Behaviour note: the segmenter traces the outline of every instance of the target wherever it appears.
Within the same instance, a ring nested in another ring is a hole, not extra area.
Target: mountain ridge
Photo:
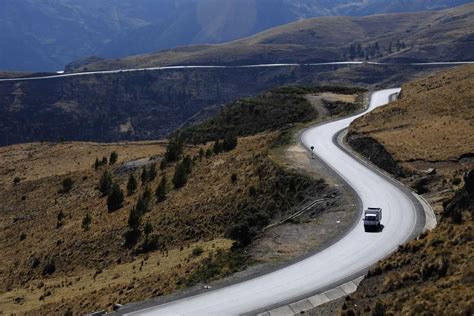
[[[400,13],[359,17],[325,17],[302,20],[268,30],[250,37],[222,44],[178,47],[156,53],[133,56],[118,60],[107,60],[89,64],[74,70],[79,71],[182,65],[232,65],[293,62],[298,63],[325,62],[355,60],[402,62],[463,61],[474,60],[474,20],[474,3],[446,10],[411,13]]]
[[[62,69],[69,62],[89,56],[97,56],[113,58],[152,52],[184,45],[221,43],[252,35],[270,28],[306,18],[333,15],[350,15],[359,16],[387,12],[401,12],[443,9],[470,2],[466,0],[438,0],[434,1],[418,0],[409,2],[398,0],[381,0],[361,1],[349,0],[327,1],[303,0],[222,0],[217,4],[216,0],[162,0],[158,1],[142,0],[135,1],[125,0],[95,1],[64,0],[52,1],[24,0],[3,0],[3,9],[0,13],[0,29],[4,30],[0,35],[0,69],[12,71],[56,71]],[[23,23],[26,17],[29,23]]]

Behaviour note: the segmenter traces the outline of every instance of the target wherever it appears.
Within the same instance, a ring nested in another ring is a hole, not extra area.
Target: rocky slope
[[[474,283],[472,278],[473,222],[474,145],[473,130],[474,109],[472,105],[474,94],[474,66],[464,66],[452,70],[435,74],[427,78],[403,86],[400,100],[379,109],[355,121],[350,130],[349,143],[376,164],[397,176],[426,198],[433,207],[439,222],[436,228],[403,246],[395,253],[372,268],[357,292],[346,299],[340,312],[345,315],[368,314],[377,315],[392,314],[436,314],[467,315],[473,312]],[[379,158],[382,154],[391,157],[390,163]],[[368,141],[371,145],[367,148]]]
[[[71,141],[99,141],[144,140],[156,139],[165,136],[183,124],[203,120],[215,113],[224,104],[246,96],[255,95],[271,88],[289,84],[312,85],[354,85],[366,87],[382,84],[397,84],[402,80],[415,77],[433,69],[432,67],[416,67],[359,65],[361,66],[336,66],[224,69],[190,69],[110,74],[51,79],[35,81],[0,82],[0,145],[4,145],[43,140],[56,141],[62,138]]]

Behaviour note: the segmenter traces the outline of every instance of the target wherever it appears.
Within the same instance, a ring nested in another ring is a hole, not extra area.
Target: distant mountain
[[[201,45],[180,47],[155,53],[133,56],[122,59],[102,60],[92,63],[81,64],[74,69],[79,71],[146,67],[176,65],[234,65],[268,63],[307,63],[354,60],[365,61],[377,61],[401,63],[410,62],[459,61],[474,60],[474,3],[440,11],[375,15],[364,17],[324,17],[302,20],[268,30],[253,36],[219,45]]]
[[[471,1],[465,0],[359,0],[219,0],[44,0],[3,0],[0,17],[0,70],[30,70],[37,71],[62,69],[64,65],[74,60],[90,56],[98,56],[112,58],[151,52],[183,45],[220,43],[245,37],[270,28],[306,18],[333,15],[368,15],[378,13],[445,9]]]

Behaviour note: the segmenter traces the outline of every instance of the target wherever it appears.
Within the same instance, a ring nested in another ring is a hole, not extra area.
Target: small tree
[[[63,212],[62,211],[59,211],[58,215],[57,213],[57,223],[56,228],[59,228],[64,225],[64,220],[65,216]]]
[[[18,185],[19,184],[21,180],[20,177],[15,177],[13,181],[14,186]]]
[[[163,171],[167,168],[167,164],[165,159],[163,159],[162,161],[161,159],[160,165],[159,167],[161,171]]]
[[[186,174],[190,174],[192,172],[192,168],[193,162],[190,156],[188,155],[182,160],[182,164],[186,173]]]
[[[141,215],[149,211],[149,205],[151,198],[151,194],[152,194],[149,188],[146,188],[139,200],[137,201],[136,208],[135,208],[139,215],[140,214]]]
[[[213,151],[211,148],[208,148],[206,151],[206,157],[208,158],[212,156],[214,152]]]
[[[118,160],[118,156],[117,152],[113,151],[110,155],[109,161],[110,165],[114,165],[117,161]]]
[[[162,201],[166,200],[166,196],[167,192],[166,187],[166,178],[167,177],[163,176],[155,192],[155,195],[158,202],[162,202]]]
[[[88,231],[90,228],[90,227],[92,220],[91,216],[88,214],[86,214],[82,221],[82,227],[84,231]]]
[[[136,192],[137,188],[137,181],[134,175],[132,174],[131,174],[128,180],[127,185],[127,192],[129,196],[134,194]]]
[[[184,186],[187,182],[187,173],[186,166],[182,163],[178,163],[176,166],[174,175],[172,181],[174,185],[175,188],[178,189]]]
[[[62,184],[62,189],[61,187],[60,193],[64,193],[63,194],[70,192],[73,186],[73,181],[70,177],[66,177],[68,178],[63,179]]]
[[[199,153],[199,159],[202,160],[202,159],[205,155],[204,149],[202,148],[200,148]]]
[[[140,229],[139,229],[141,222],[141,213],[140,215],[134,207],[130,212],[129,214],[128,223],[129,229],[125,234],[125,244],[126,246],[130,246],[136,244],[140,236]]]
[[[150,182],[154,180],[155,179],[157,175],[156,164],[152,164],[149,169],[148,174],[148,181],[150,181]]]
[[[148,182],[149,178],[149,172],[147,167],[145,165],[142,170],[141,178],[141,182],[143,186],[144,185]]]
[[[107,171],[104,171],[104,172],[99,182],[98,190],[101,192],[103,196],[107,196],[110,192],[112,185],[112,178],[111,174]]]
[[[228,135],[224,140],[222,146],[223,150],[226,151],[230,151],[236,148],[237,144],[238,141],[236,136],[232,135]]]
[[[94,164],[94,169],[97,170],[98,170],[101,165],[101,163],[97,157]]]
[[[123,207],[124,196],[123,193],[118,184],[114,183],[112,186],[110,193],[107,200],[108,211],[111,212],[115,211]]]
[[[151,223],[150,222],[146,222],[146,223],[143,230],[145,237],[145,238],[147,241],[149,236],[153,231],[153,227]]]
[[[175,137],[169,141],[165,154],[165,160],[168,162],[174,162],[179,160],[181,156],[183,149],[183,140],[179,137]]]
[[[107,165],[108,162],[106,157],[104,156],[102,159],[101,164],[103,165]]]
[[[214,144],[213,147],[213,151],[216,155],[220,153],[221,151],[222,153],[222,144],[221,144],[219,139],[217,139]]]

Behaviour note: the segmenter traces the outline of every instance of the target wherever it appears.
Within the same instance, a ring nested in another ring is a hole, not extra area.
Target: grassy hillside
[[[400,100],[392,104],[378,109],[354,122],[350,131],[350,137],[354,143],[359,139],[370,138],[379,143],[392,155],[396,162],[407,169],[419,169],[423,167],[427,169],[431,166],[443,170],[444,164],[453,165],[465,159],[469,160],[474,153],[474,127],[472,123],[474,119],[474,108],[472,102],[474,98],[474,65],[468,65],[444,72],[436,73],[426,78],[403,86]]]
[[[439,73],[403,86],[400,100],[378,109],[354,122],[350,128],[349,143],[357,150],[382,168],[399,176],[402,181],[412,186],[414,190],[425,197],[433,208],[438,219],[438,227],[401,247],[398,251],[372,269],[358,291],[345,302],[342,308],[343,315],[353,315],[359,313],[392,313],[397,314],[416,313],[462,315],[473,314],[472,298],[474,291],[474,283],[472,279],[472,230],[474,202],[473,192],[474,146],[473,130],[474,109],[472,102],[474,95],[474,66],[465,66]]]
[[[84,66],[76,70],[114,69],[171,65],[185,65],[214,64],[225,65],[296,62],[303,63],[349,60],[372,60],[401,62],[467,60],[472,60],[474,20],[474,4],[469,4],[452,9],[436,12],[379,15],[364,17],[325,17],[304,20],[268,30],[248,38],[219,45],[180,47],[161,52],[130,57],[119,60],[102,61]]]
[[[246,124],[241,128],[243,136],[230,149],[226,144],[218,150],[213,138],[224,124],[218,118],[212,125],[216,130],[209,135],[208,121],[194,127],[193,135],[202,142],[198,145],[184,145],[182,155],[177,150],[179,141],[101,144],[81,142],[33,143],[3,147],[0,151],[0,228],[0,245],[5,256],[0,265],[1,303],[4,311],[20,314],[45,314],[71,312],[82,313],[100,309],[110,310],[114,303],[125,303],[168,294],[201,283],[228,276],[252,263],[250,258],[275,261],[274,249],[258,248],[258,255],[250,257],[249,243],[253,247],[264,226],[279,223],[311,200],[324,197],[328,203],[308,209],[306,227],[314,216],[321,216],[323,205],[335,212],[345,212],[350,223],[349,203],[341,204],[339,189],[296,171],[290,162],[279,163],[271,149],[275,141],[281,139],[278,130],[285,126],[285,121],[274,122],[272,116],[246,112],[242,104],[238,111],[231,105],[226,117],[238,123],[244,115]],[[265,109],[273,113],[283,113],[294,124],[316,117],[313,103],[301,98],[299,106],[283,102],[293,98],[320,97],[327,102],[318,107],[331,106],[331,100],[350,100],[337,105],[349,112],[360,106],[360,89],[290,87],[278,90],[278,97],[264,103]],[[117,209],[110,208],[114,189],[103,190],[109,176],[123,194],[123,199]],[[266,128],[264,134],[252,128],[250,122],[257,122]],[[134,190],[128,190],[131,175],[138,181]],[[318,243],[328,238],[326,230],[318,233]],[[315,243],[309,244],[291,253],[299,254]],[[286,235],[293,236],[287,227]],[[266,100],[264,95],[255,100]]]

